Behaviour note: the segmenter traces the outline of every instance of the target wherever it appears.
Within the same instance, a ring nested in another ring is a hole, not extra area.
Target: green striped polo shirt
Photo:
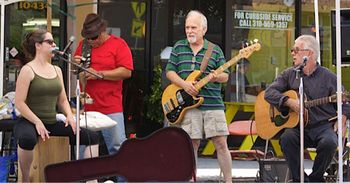
[[[186,38],[175,43],[174,47],[172,49],[171,55],[166,67],[166,71],[175,71],[182,79],[186,79],[194,70],[200,70],[200,66],[203,58],[208,47],[208,40],[205,39],[203,48],[195,56]],[[217,82],[208,82],[200,91],[198,96],[204,97],[204,103],[198,108],[201,110],[223,110],[224,108],[223,99],[222,101],[221,92],[222,84]],[[223,53],[219,46],[214,45],[213,51],[209,60],[208,65],[204,73],[200,77],[200,79],[204,77],[209,74],[211,70],[215,70],[225,63],[226,61]],[[228,68],[224,72],[229,73]]]

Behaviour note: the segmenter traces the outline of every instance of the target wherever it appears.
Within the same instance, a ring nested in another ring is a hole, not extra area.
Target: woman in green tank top
[[[51,51],[56,45],[51,34],[44,29],[38,29],[28,34],[22,44],[26,55],[29,61],[21,70],[16,83],[16,90],[15,105],[22,115],[14,129],[15,136],[18,141],[18,151],[19,161],[22,173],[22,178],[23,182],[29,182],[30,167],[33,159],[33,150],[39,136],[44,140],[52,136],[69,136],[71,144],[75,144],[76,123],[73,117],[66,95],[64,88],[62,73],[60,68],[51,64],[51,59],[54,55]],[[85,158],[98,156],[98,133],[84,129],[80,129],[80,134],[81,144],[91,146],[91,148],[86,148],[84,154]],[[56,107],[67,116],[67,120],[63,123],[56,121]],[[90,149],[92,153],[89,155]]]

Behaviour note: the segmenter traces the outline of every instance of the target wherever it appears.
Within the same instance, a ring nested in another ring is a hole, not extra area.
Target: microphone
[[[69,48],[73,43],[75,41],[75,37],[73,36],[71,36],[68,43],[65,48],[64,48],[62,52],[65,53],[66,53]]]
[[[299,71],[303,69],[306,64],[308,60],[308,56],[303,56],[302,59],[303,62],[295,67],[294,69],[295,71]]]
[[[54,54],[61,55],[61,56],[65,54],[63,51],[59,51],[59,48],[57,47],[53,47],[55,48],[52,48],[51,47],[50,52]]]
[[[62,52],[64,51],[59,51],[59,48],[57,47],[53,47],[55,48],[51,48],[50,51],[52,53],[56,55],[61,56],[66,55],[67,57],[67,53]],[[89,58],[82,57],[81,60],[83,63],[89,59]]]
[[[307,64],[306,63],[308,60],[308,56],[303,56],[302,61],[303,59],[303,64]]]

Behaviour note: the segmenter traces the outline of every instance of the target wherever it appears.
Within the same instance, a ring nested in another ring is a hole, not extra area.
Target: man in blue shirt
[[[304,92],[305,98],[312,100],[330,96],[336,93],[336,87],[337,80],[336,75],[326,68],[321,66],[316,62],[319,55],[320,48],[318,43],[314,36],[306,35],[302,35],[296,39],[293,49],[291,51],[294,67],[289,68],[282,72],[270,86],[266,89],[265,98],[268,102],[277,108],[282,113],[290,110],[299,113],[299,100],[290,98],[282,94],[289,90],[298,90],[301,77],[297,77],[296,68],[306,61],[305,65],[301,72],[303,79]],[[315,147],[317,154],[313,167],[313,171],[310,175],[305,177],[305,181],[316,182],[325,182],[323,176],[333,157],[337,147],[337,122],[329,121],[335,116],[337,116],[337,109],[335,103],[328,103],[307,108],[308,122],[304,129],[304,137],[305,147]],[[285,157],[291,170],[293,181],[300,182],[300,133],[299,126],[293,128],[285,129],[280,138],[280,143]],[[343,104],[343,115],[342,119],[343,130],[342,135],[345,136],[346,126],[346,121],[350,116],[350,104]]]

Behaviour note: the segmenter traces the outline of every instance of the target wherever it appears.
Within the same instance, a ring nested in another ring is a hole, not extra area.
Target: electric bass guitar
[[[285,114],[280,112],[274,107],[270,104],[264,99],[265,92],[263,91],[257,96],[255,106],[255,115],[257,134],[262,138],[266,140],[270,139],[276,135],[280,131],[285,128],[294,128],[299,122],[299,114],[291,110],[287,111]],[[335,94],[330,96],[304,102],[305,111],[304,114],[304,122],[306,127],[308,122],[307,109],[316,106],[324,104],[337,102],[337,95]],[[292,90],[290,90],[282,94],[289,97],[293,99],[298,99],[298,93]],[[342,94],[342,101],[349,101],[350,94],[346,92]]]
[[[188,109],[195,108],[202,104],[205,98],[202,97],[192,96],[189,94],[182,88],[174,84],[170,84],[164,91],[162,97],[162,106],[164,114],[168,121],[172,124],[177,124],[181,122],[183,118],[185,113]],[[239,59],[243,58],[247,58],[255,51],[259,50],[261,46],[260,43],[255,43],[240,50],[238,55],[233,58],[214,71],[218,74],[222,73],[226,69],[232,65],[238,62]],[[210,80],[208,76],[206,76],[199,81],[194,84],[195,88],[199,90],[209,82]],[[186,79],[186,81],[196,81],[202,73],[198,70],[194,70]]]

